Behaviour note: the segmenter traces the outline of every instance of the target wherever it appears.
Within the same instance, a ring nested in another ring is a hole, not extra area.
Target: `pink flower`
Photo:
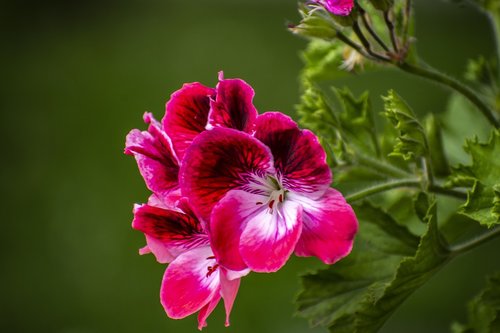
[[[199,311],[198,320],[200,330],[206,326],[206,320],[218,303],[221,297],[223,297],[226,311],[226,326],[229,326],[229,317],[240,283],[240,277],[248,273],[248,271],[236,272],[229,271],[219,265],[211,249],[208,237],[200,223],[189,207],[187,200],[183,198],[178,201],[175,210],[151,205],[157,203],[155,196],[149,204],[137,205],[134,209],[134,218],[132,226],[145,234],[148,245],[141,250],[141,254],[152,252],[160,262],[170,262],[165,272],[161,286],[160,297],[161,302],[169,318],[180,319]]]
[[[316,0],[312,1],[315,2],[323,6],[330,12],[335,15],[345,16],[349,15],[354,6],[354,1],[352,0]]]
[[[326,163],[326,155],[314,134],[306,130],[300,130],[292,119],[278,112],[270,112],[259,116],[256,120],[253,135],[228,128],[216,128],[199,134],[186,152],[180,171],[180,186],[182,194],[190,199],[191,206],[202,220],[209,222],[208,228],[214,252],[220,264],[229,269],[239,271],[247,268],[259,272],[273,272],[282,267],[293,252],[300,256],[315,256],[330,265],[350,253],[357,228],[357,221],[353,211],[339,192],[329,187],[332,180],[330,169]]]
[[[172,94],[166,105],[166,112],[161,122],[156,121],[151,113],[144,113],[144,120],[149,126],[147,132],[134,129],[127,135],[125,153],[135,157],[141,174],[145,181],[148,188],[160,198],[164,199],[171,193],[178,190],[178,171],[186,150],[197,135],[209,128],[224,127],[232,128],[250,133],[253,129],[254,123],[257,116],[257,111],[252,103],[254,91],[247,83],[239,79],[225,79],[220,71],[218,84],[215,89],[207,87],[197,82],[185,84],[182,88]]]

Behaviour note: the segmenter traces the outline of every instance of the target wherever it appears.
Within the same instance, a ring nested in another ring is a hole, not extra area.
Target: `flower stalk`
[[[475,248],[488,241],[500,236],[500,227],[496,227],[488,231],[477,237],[467,241],[453,245],[450,245],[448,248],[450,252],[454,255],[462,254],[471,250]]]
[[[428,79],[435,82],[439,83],[452,89],[463,95],[465,97],[478,108],[480,112],[484,115],[495,128],[500,128],[500,122],[489,108],[474,91],[457,80],[443,74],[436,70],[429,67],[426,68],[413,65],[406,62],[403,62],[397,65],[400,69],[408,73]]]

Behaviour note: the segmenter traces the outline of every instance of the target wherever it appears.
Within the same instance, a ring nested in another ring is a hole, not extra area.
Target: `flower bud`
[[[326,40],[330,40],[336,37],[337,33],[337,29],[333,21],[330,16],[323,12],[323,14],[320,12],[312,10],[308,11],[306,7],[301,9],[302,21],[297,25],[292,25],[288,28],[294,33],[305,37],[312,38],[318,38]]]

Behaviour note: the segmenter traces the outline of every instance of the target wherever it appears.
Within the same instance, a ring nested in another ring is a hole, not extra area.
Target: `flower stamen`
[[[207,267],[207,271],[206,276],[207,278],[217,270],[219,266],[219,264],[215,264],[214,266],[209,266]]]

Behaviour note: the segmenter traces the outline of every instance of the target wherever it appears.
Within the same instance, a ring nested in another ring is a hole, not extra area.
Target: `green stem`
[[[338,30],[335,37],[342,41],[349,46],[365,57],[369,59],[377,60],[367,53],[365,52],[364,48],[360,45],[353,41],[349,38],[339,31]]]
[[[449,250],[452,254],[456,255],[461,254],[473,249],[478,246],[496,237],[500,236],[500,226],[498,226],[471,240],[465,241],[465,242],[449,246]]]
[[[406,0],[405,7],[405,17],[403,29],[403,47],[407,48],[410,36],[409,35],[409,30],[411,21],[411,17],[412,13],[411,14],[412,5],[411,0]]]
[[[376,52],[374,52],[369,41],[368,40],[364,35],[357,21],[355,21],[352,26],[353,30],[365,49],[368,54],[374,58],[375,58],[381,61],[390,61],[390,59]]]
[[[364,26],[369,33],[375,40],[386,52],[390,51],[386,44],[384,42],[378,35],[370,23],[369,18],[365,10],[358,4],[358,7],[360,11],[360,15]]]
[[[391,40],[394,50],[395,54],[399,54],[399,47],[394,25],[390,17],[390,13],[389,10],[383,12],[384,19],[389,31]]]
[[[460,93],[476,106],[490,122],[495,128],[500,128],[500,122],[496,118],[492,111],[478,96],[474,91],[457,80],[447,76],[431,68],[426,68],[420,67],[404,62],[396,65],[402,70],[411,74],[426,78],[433,81],[440,83]]]
[[[405,187],[409,187],[416,188],[420,187],[421,181],[420,179],[401,179],[373,186],[347,196],[346,197],[347,202],[353,202],[364,198],[371,195],[387,191],[391,189]]]
[[[428,189],[430,192],[438,194],[446,195],[452,197],[454,197],[461,200],[466,200],[467,198],[467,193],[439,186],[440,185],[431,184]]]
[[[487,15],[489,19],[493,29],[494,41],[496,48],[495,47],[496,52],[497,68],[497,73],[499,81],[500,81],[500,16],[496,16],[492,13],[490,12],[489,11]]]

